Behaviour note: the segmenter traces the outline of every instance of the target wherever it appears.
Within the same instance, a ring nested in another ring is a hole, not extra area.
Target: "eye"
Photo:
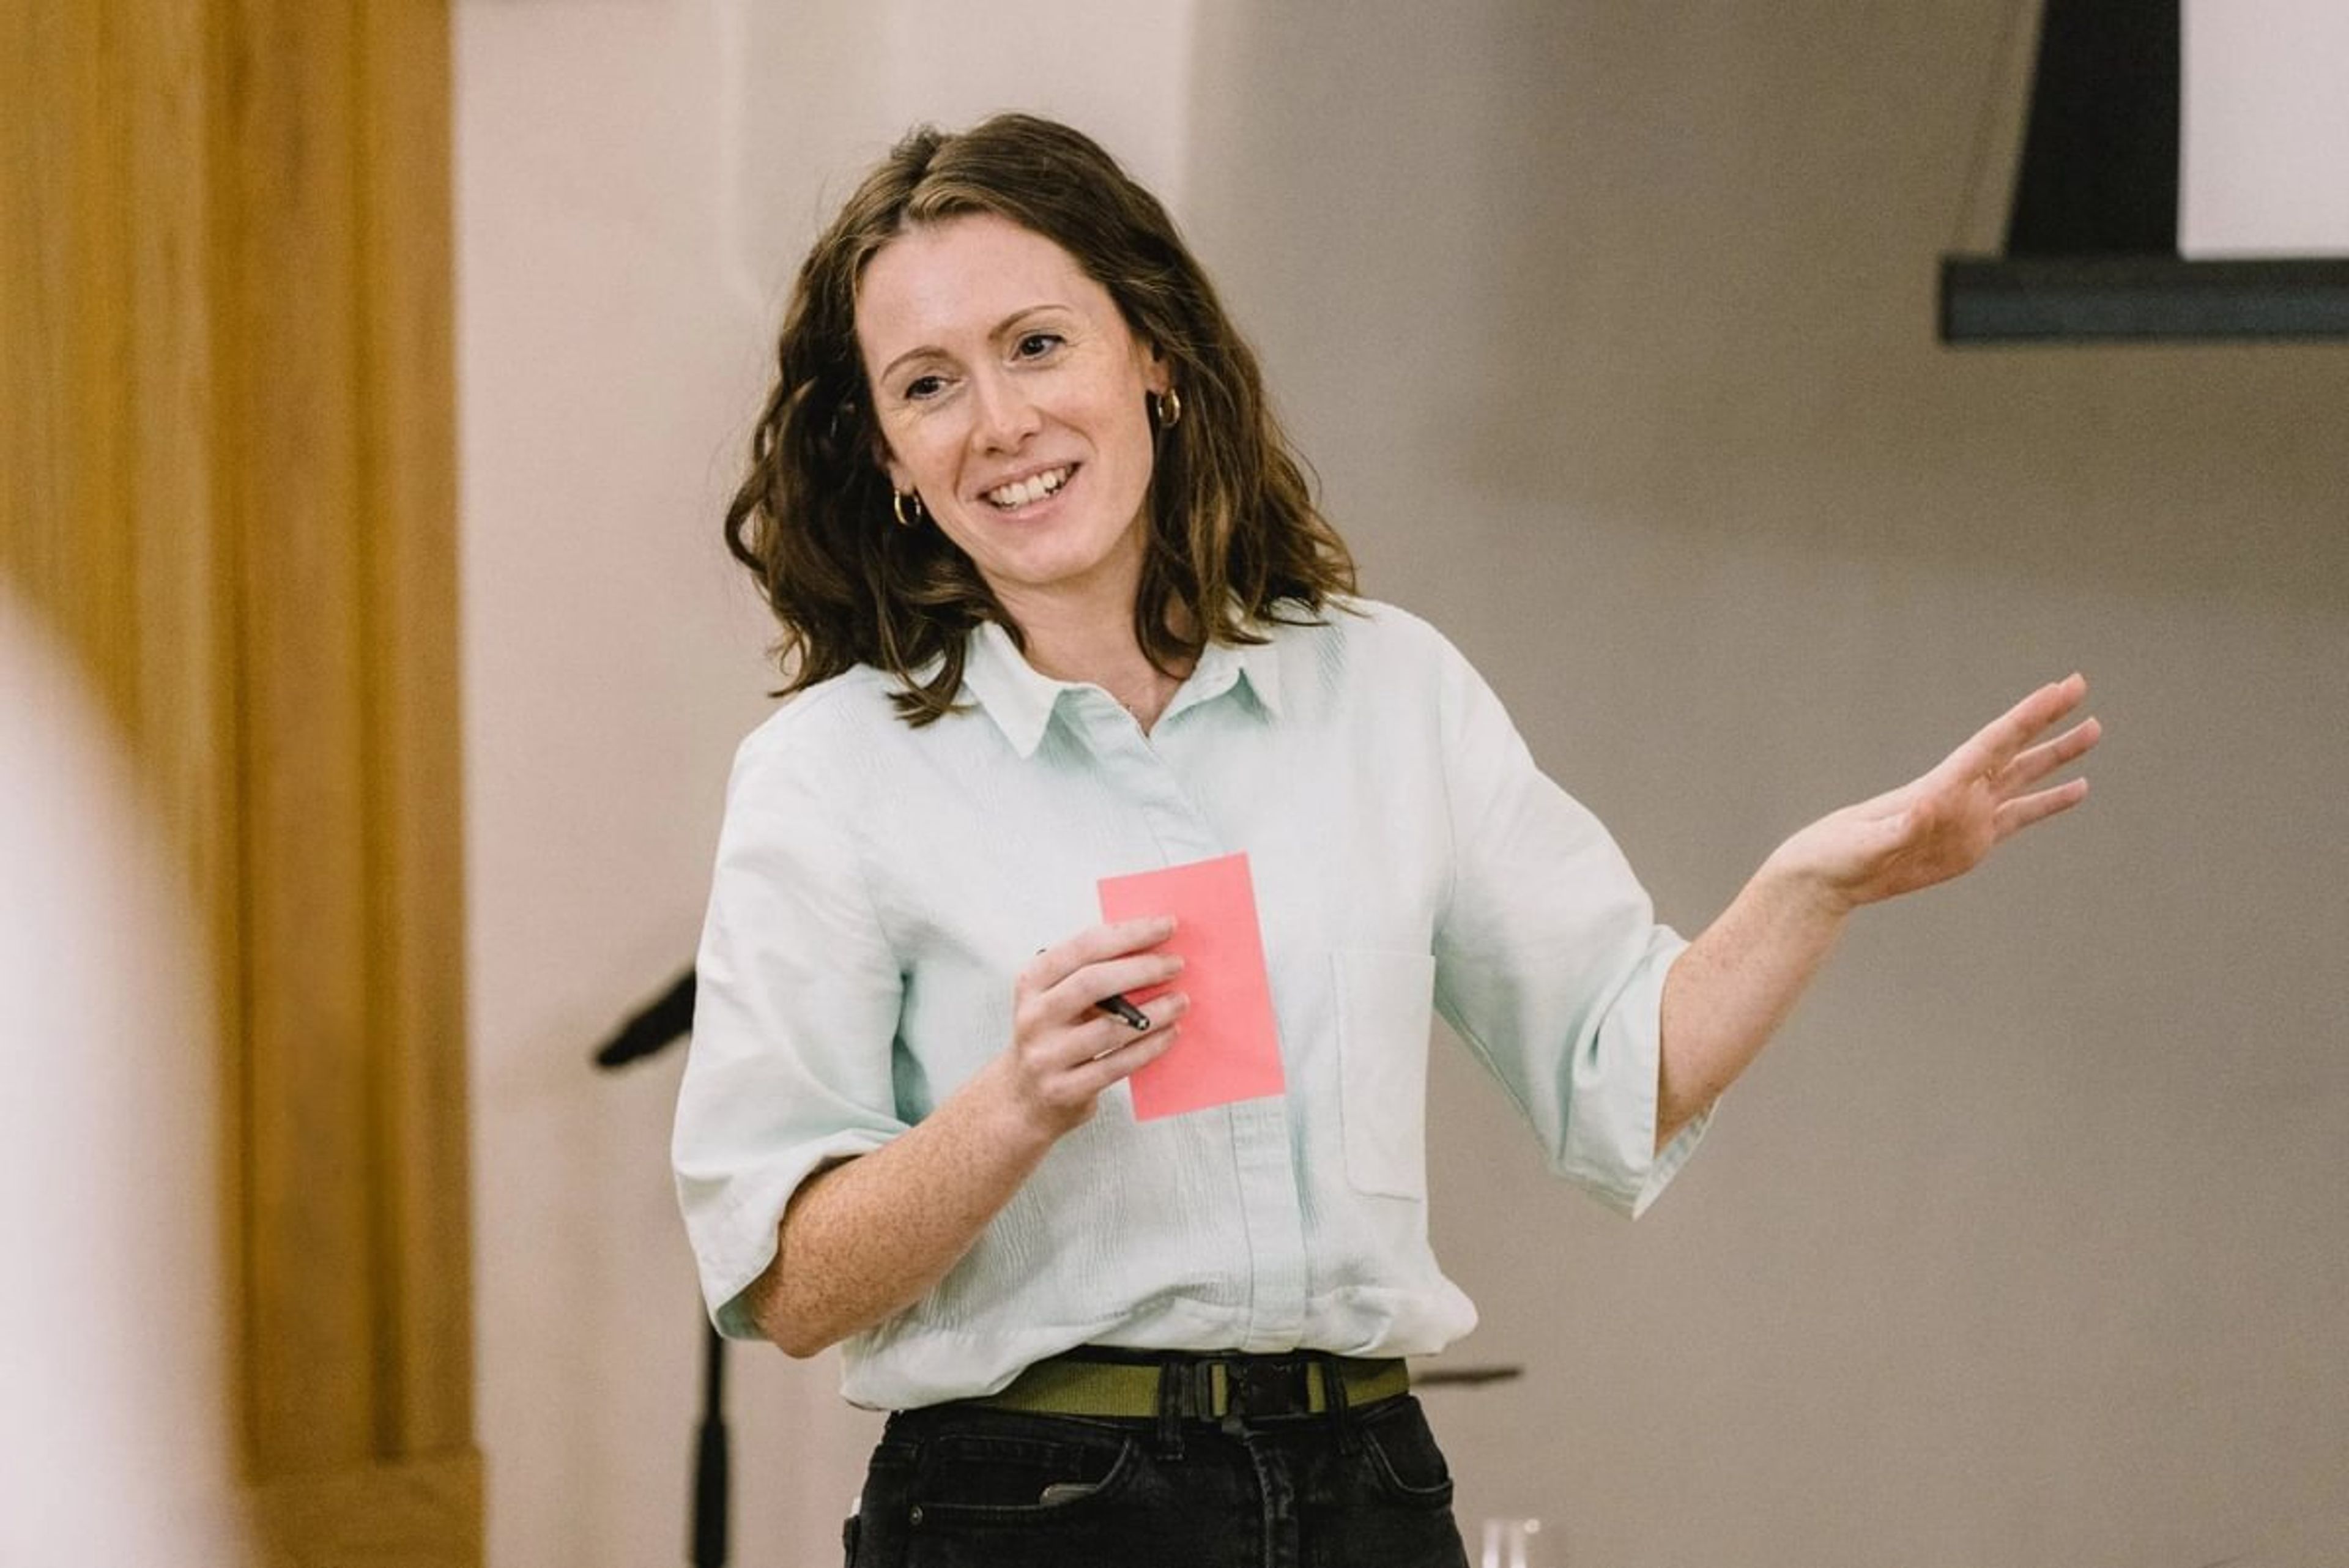
[[[911,379],[901,389],[901,396],[908,401],[926,400],[936,396],[945,389],[944,378],[935,375],[923,375]]]
[[[1015,357],[1023,359],[1034,359],[1046,357],[1059,348],[1065,340],[1060,335],[1047,332],[1031,332],[1022,336],[1016,345]]]

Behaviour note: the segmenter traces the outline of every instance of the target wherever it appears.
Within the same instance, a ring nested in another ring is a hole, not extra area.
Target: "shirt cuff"
[[[874,1151],[889,1141],[885,1136],[857,1128],[791,1148],[787,1155],[755,1169],[736,1173],[720,1185],[678,1178],[679,1198],[711,1323],[725,1338],[755,1340],[765,1336],[750,1314],[748,1292],[775,1258],[781,1218],[792,1195],[806,1179],[825,1167]]]
[[[1643,1214],[1677,1174],[1703,1138],[1718,1103],[1692,1118],[1661,1151],[1655,1146],[1661,1062],[1661,1001],[1666,976],[1688,943],[1667,928],[1658,928],[1636,973],[1615,1001],[1588,1053],[1573,1065],[1573,1097],[1559,1168],[1562,1174],[1582,1186],[1607,1207],[1631,1219]]]

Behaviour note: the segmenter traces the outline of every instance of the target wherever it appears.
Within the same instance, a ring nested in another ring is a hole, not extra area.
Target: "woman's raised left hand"
[[[2035,691],[1956,749],[1938,766],[1908,784],[1826,815],[1787,839],[1770,857],[1775,870],[1795,875],[1845,910],[1948,880],[1972,868],[2013,834],[2077,805],[2088,792],[2085,777],[2042,788],[2044,779],[2095,746],[2102,730],[2095,717],[2085,718],[2050,739],[2039,739],[2077,708],[2087,691],[2085,679],[2077,673]]]

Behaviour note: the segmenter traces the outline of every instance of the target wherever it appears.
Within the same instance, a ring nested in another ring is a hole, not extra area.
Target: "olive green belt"
[[[1173,1356],[1159,1360],[1095,1360],[1074,1355],[1050,1358],[1030,1366],[1002,1391],[967,1403],[1030,1413],[1108,1417],[1152,1417],[1168,1413],[1196,1419],[1261,1418],[1327,1413],[1336,1407],[1330,1395],[1332,1370],[1347,1407],[1359,1407],[1407,1393],[1410,1384],[1406,1364],[1399,1359],[1367,1359],[1301,1354],[1290,1355]]]

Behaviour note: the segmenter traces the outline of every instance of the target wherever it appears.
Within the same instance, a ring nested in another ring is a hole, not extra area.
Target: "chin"
[[[1097,542],[1040,539],[1030,542],[1032,547],[1003,551],[996,569],[982,574],[1008,584],[1033,590],[1074,586],[1118,571],[1123,537]],[[1133,570],[1138,578],[1140,551],[1133,552]]]

